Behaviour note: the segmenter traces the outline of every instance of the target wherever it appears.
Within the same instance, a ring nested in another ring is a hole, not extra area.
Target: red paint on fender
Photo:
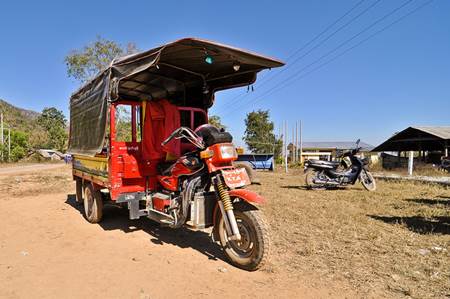
[[[252,191],[245,189],[233,189],[235,190],[230,190],[229,193],[230,197],[237,197],[249,202],[260,204],[264,204],[265,203],[265,199],[263,197],[256,193]]]

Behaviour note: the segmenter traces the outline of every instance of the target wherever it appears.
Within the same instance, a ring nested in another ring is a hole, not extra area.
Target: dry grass
[[[418,163],[414,163],[413,175],[420,176],[443,177],[449,177],[450,173],[446,171],[440,170],[438,166],[433,166],[432,164]],[[369,166],[373,172],[379,172],[392,174],[407,175],[408,171],[406,167],[401,168],[387,169],[382,168],[381,163],[377,163],[379,164]]]
[[[273,260],[273,271],[289,270],[292,275],[310,273],[327,281],[347,281],[364,297],[396,297],[433,298],[450,296],[450,190],[437,186],[399,182],[388,182],[378,181],[378,190],[370,194],[359,185],[340,190],[323,191],[303,189],[303,176],[300,169],[286,175],[282,172],[274,173],[259,173],[263,185],[251,187],[270,200],[263,209],[272,229],[275,253]]]
[[[250,187],[268,199],[268,203],[262,208],[271,227],[273,244],[272,261],[269,271],[276,277],[278,273],[288,273],[295,278],[308,276],[313,280],[317,279],[317,287],[326,284],[335,285],[342,282],[343,287],[348,286],[357,291],[361,297],[377,298],[381,297],[446,298],[450,297],[450,190],[440,186],[415,183],[378,181],[378,190],[372,193],[365,191],[360,184],[343,190],[320,191],[312,191],[303,189],[303,174],[299,168],[286,175],[281,172],[272,173],[266,172],[258,174],[263,184]],[[69,167],[22,175],[0,176],[0,192],[7,201],[8,194],[18,197],[31,194],[63,192],[74,193],[74,188]]]
[[[0,176],[0,193],[7,196],[3,199],[7,199],[11,196],[15,197],[35,195],[46,193],[50,194],[67,191],[68,192],[73,192],[74,188],[74,184],[68,168],[57,168],[57,169],[38,171],[40,172],[31,172],[23,174],[9,175],[4,175]]]

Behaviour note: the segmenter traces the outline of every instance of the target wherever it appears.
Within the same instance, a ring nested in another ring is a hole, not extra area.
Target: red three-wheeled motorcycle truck
[[[73,177],[76,182],[76,201],[84,204],[84,215],[91,224],[101,221],[103,204],[108,203],[128,207],[130,220],[147,217],[167,227],[178,228],[184,225],[197,229],[213,227],[213,239],[220,243],[229,261],[238,267],[248,270],[257,270],[268,259],[269,241],[267,227],[257,206],[265,201],[261,196],[244,188],[250,183],[245,168],[235,168],[232,162],[238,158],[230,133],[208,124],[208,110],[214,103],[214,95],[217,91],[254,84],[258,72],[283,65],[280,61],[214,42],[191,38],[186,38],[143,52],[115,59],[109,66],[72,95],[70,101],[70,132],[69,151],[73,156]]]

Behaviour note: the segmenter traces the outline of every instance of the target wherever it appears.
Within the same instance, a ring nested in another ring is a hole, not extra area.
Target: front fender
[[[252,191],[245,189],[234,189],[229,191],[230,198],[231,197],[237,197],[246,201],[246,202],[259,204],[263,204],[265,203],[265,199],[263,197],[256,193]]]
[[[236,197],[241,199],[249,203],[263,204],[265,203],[265,199],[263,197],[256,193],[252,191],[245,189],[232,189],[234,190],[229,190],[228,192],[231,198]],[[219,240],[218,232],[217,232],[216,228],[216,224],[218,223],[220,215],[220,209],[217,203],[213,211],[213,227],[214,225],[213,234],[213,238],[215,241]]]

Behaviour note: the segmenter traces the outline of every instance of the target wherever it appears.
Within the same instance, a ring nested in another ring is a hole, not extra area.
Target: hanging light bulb
[[[207,55],[205,58],[205,62],[208,64],[212,64],[213,62],[213,58],[211,56]]]
[[[239,71],[240,67],[240,64],[236,62],[237,63],[234,63],[233,67],[234,71],[237,71],[235,72]]]

